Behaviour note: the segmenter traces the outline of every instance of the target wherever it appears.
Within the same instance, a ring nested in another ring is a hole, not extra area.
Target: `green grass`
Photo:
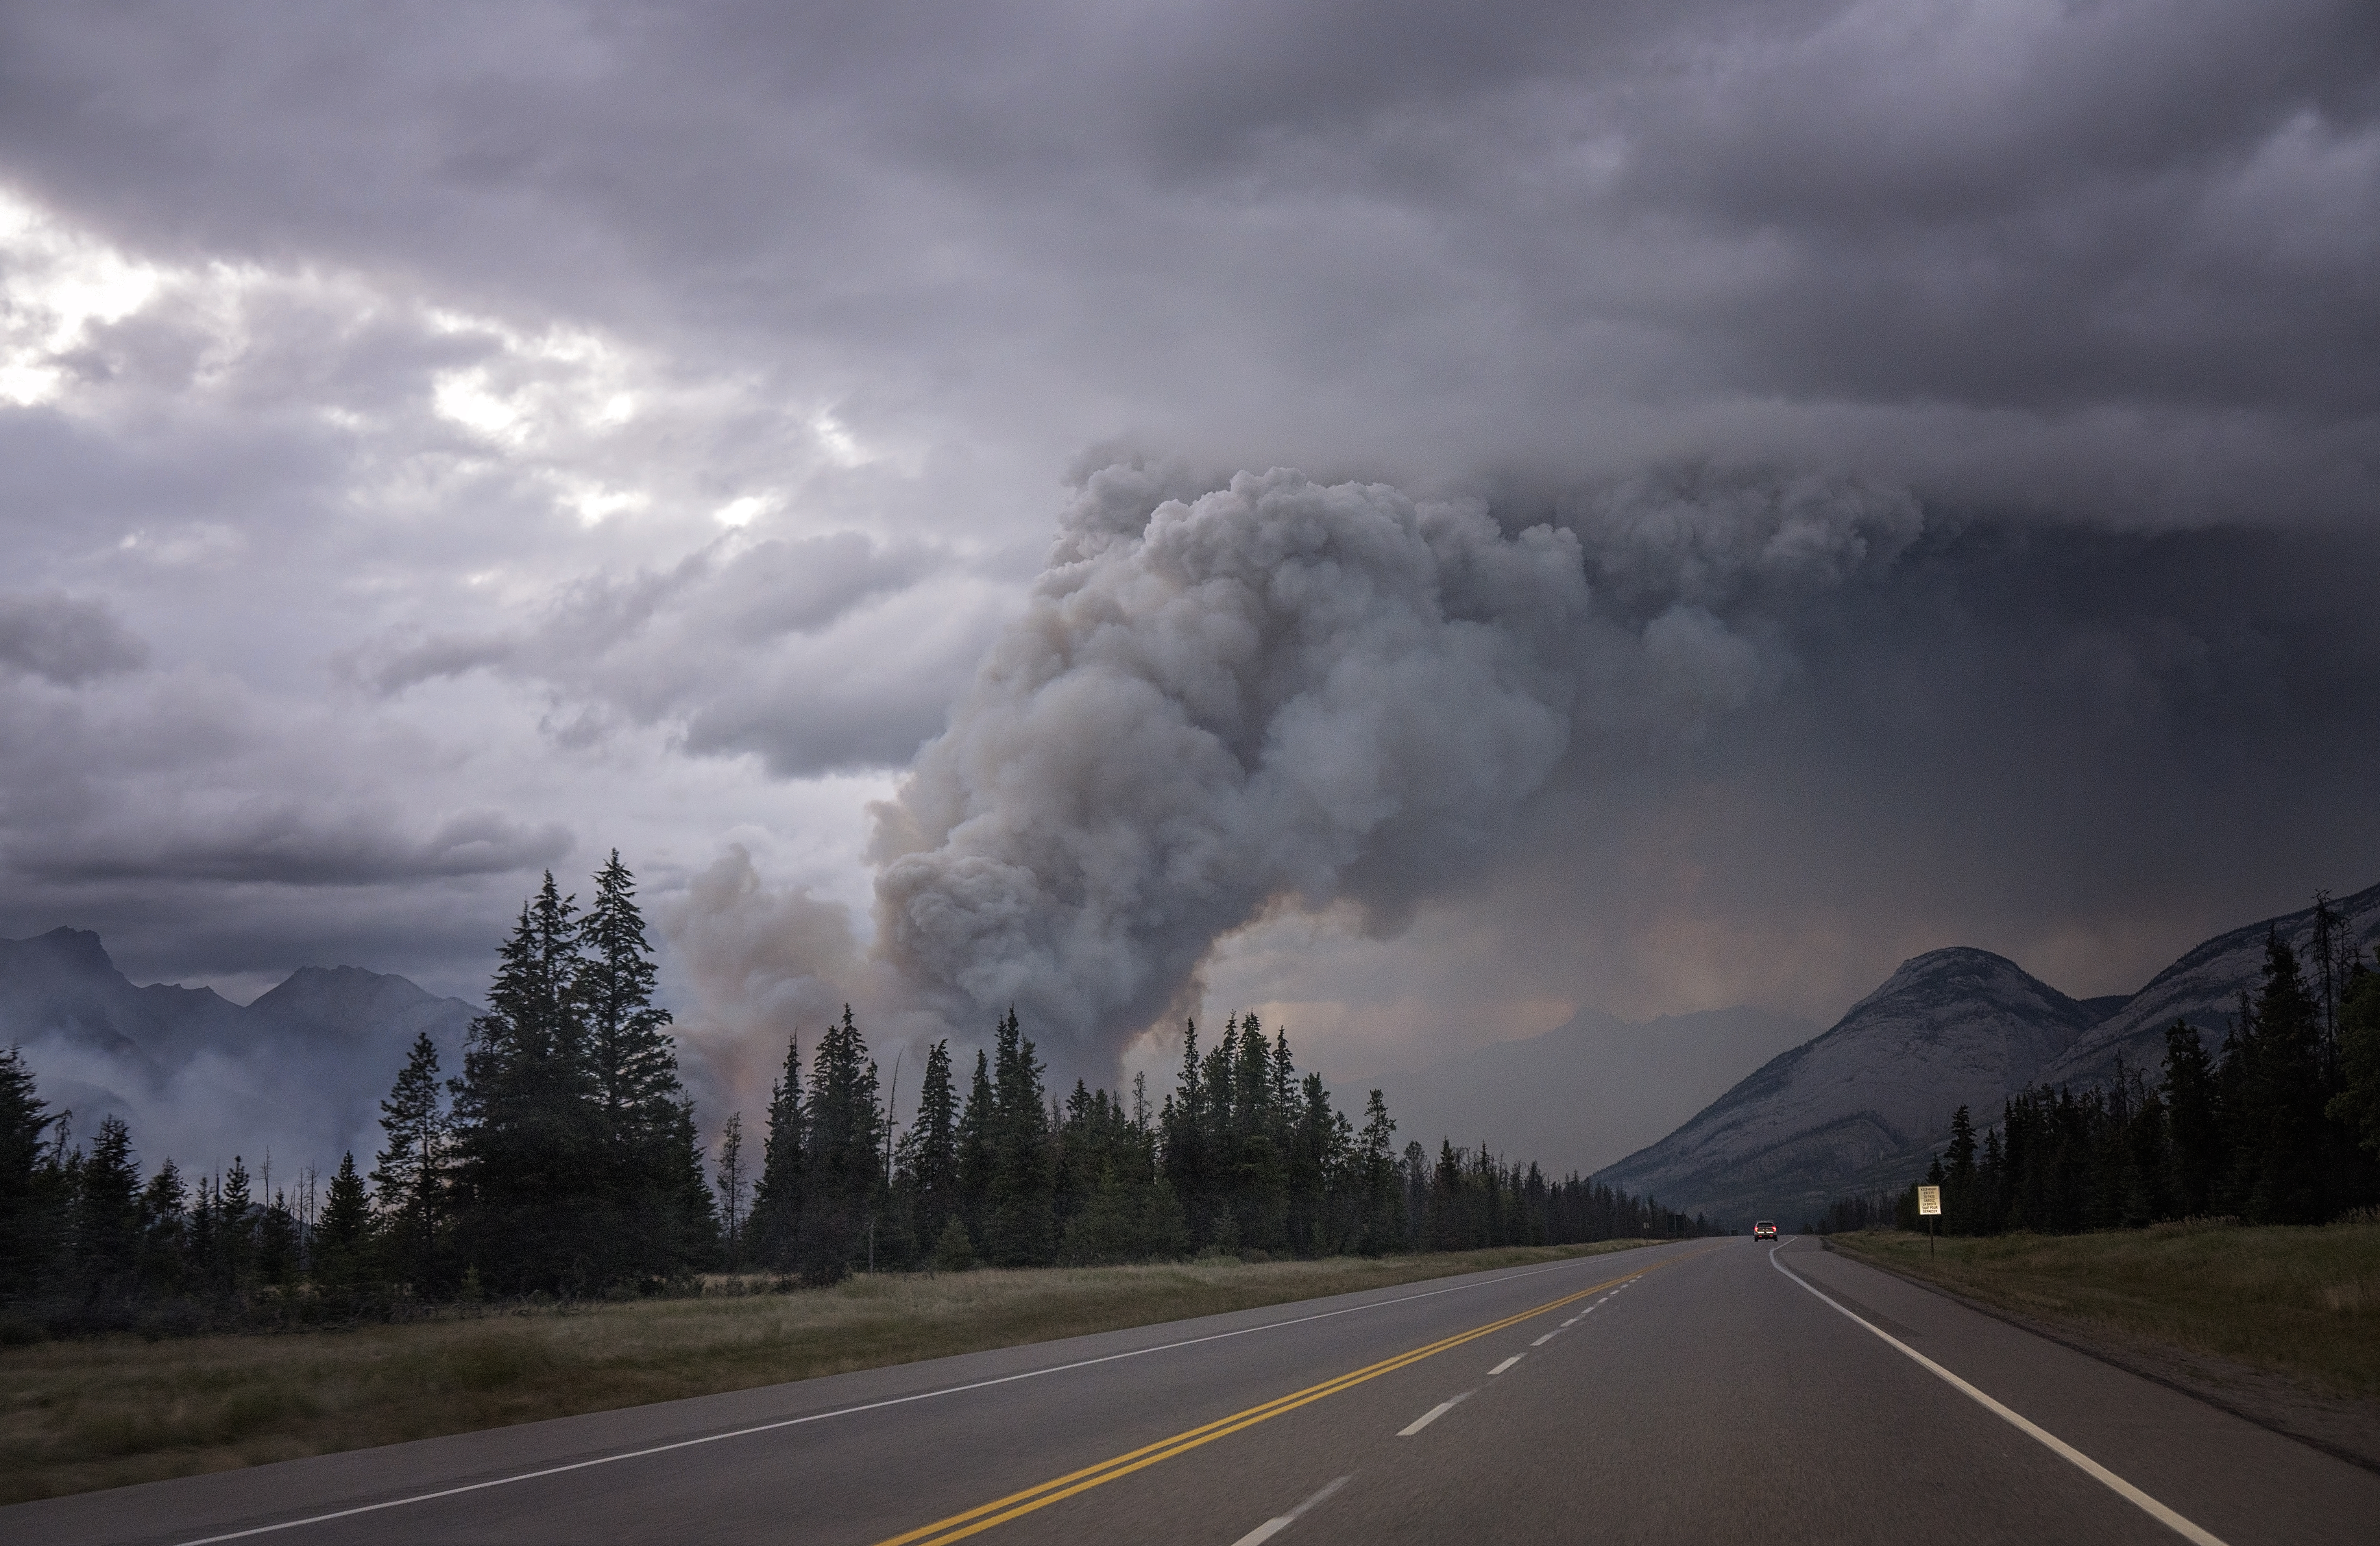
[[[2317,1227],[2248,1227],[2223,1222],[2194,1222],[2061,1237],[2021,1234],[1985,1238],[1943,1238],[1930,1259],[1924,1235],[1880,1231],[1831,1236],[1835,1249],[1936,1282],[1990,1306],[2024,1315],[2280,1372],[2338,1395],[2380,1398],[2380,1223],[2341,1223]]]
[[[147,1341],[123,1336],[0,1348],[0,1503],[825,1375],[1367,1289],[1494,1268],[1600,1254],[1643,1242],[1615,1243],[1386,1258],[1244,1263],[1232,1259],[1158,1265],[859,1277],[830,1289],[754,1293],[756,1280],[711,1280],[703,1296],[585,1306],[504,1309],[480,1316],[351,1330]]]

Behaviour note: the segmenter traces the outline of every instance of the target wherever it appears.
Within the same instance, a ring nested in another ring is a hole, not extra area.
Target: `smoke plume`
[[[1065,517],[1051,560],[1028,603],[879,820],[879,951],[910,987],[963,1027],[1013,1002],[1062,1064],[1111,1065],[1120,1042],[1185,1003],[1210,944],[1279,900],[1311,909],[1340,900],[1375,856],[1454,856],[1478,846],[1553,772],[1571,737],[1576,636],[1589,607],[1578,540],[1547,523],[1509,535],[1476,504],[1422,504],[1380,484],[1319,485],[1291,470],[1247,474],[1193,499],[1172,498],[1168,472],[1123,465],[1094,473]]]

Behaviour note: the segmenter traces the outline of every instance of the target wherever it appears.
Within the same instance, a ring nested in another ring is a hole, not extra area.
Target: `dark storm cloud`
[[[0,668],[37,676],[59,686],[73,687],[93,678],[134,669],[149,658],[146,644],[117,623],[104,603],[55,593],[23,595],[0,594]]]

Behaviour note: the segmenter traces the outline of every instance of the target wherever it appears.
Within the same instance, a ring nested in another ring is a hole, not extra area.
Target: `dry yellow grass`
[[[701,1297],[509,1310],[478,1317],[334,1332],[145,1341],[122,1336],[0,1349],[0,1503],[765,1384],[1623,1248],[1639,1241],[1598,1245],[1391,1258],[1244,1263],[1232,1260],[1144,1266],[860,1277],[833,1288],[781,1293],[737,1292],[749,1285],[715,1280]]]
[[[2313,1227],[2246,1227],[2222,1223],[2192,1222],[2073,1236],[2015,1235],[1988,1238],[1943,1238],[1930,1260],[1925,1236],[1881,1231],[1832,1236],[1835,1248],[1936,1282],[1998,1309],[2277,1371],[2341,1396],[2380,1397],[2380,1224],[2362,1223]]]

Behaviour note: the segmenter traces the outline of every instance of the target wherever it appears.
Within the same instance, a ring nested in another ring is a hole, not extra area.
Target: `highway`
[[[2380,1539],[2380,1477],[1796,1238],[1778,1246],[1738,1238],[1683,1243],[16,1506],[0,1511],[0,1539],[16,1546],[250,1541],[264,1546],[395,1543],[799,1542],[936,1546],[945,1542],[1146,1541],[1240,1546],[1466,1541],[1861,1541],[2370,1542]]]

